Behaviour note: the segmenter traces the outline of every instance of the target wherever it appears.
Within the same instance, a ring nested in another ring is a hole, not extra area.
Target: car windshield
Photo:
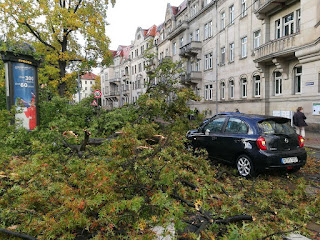
[[[270,120],[265,120],[261,122],[258,123],[259,127],[263,133],[268,134],[283,134],[290,135],[295,133],[295,131],[291,126],[289,123],[289,119],[288,121],[278,120],[273,120],[268,119]]]

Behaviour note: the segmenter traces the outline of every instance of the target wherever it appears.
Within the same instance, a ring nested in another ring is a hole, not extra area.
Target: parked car
[[[186,136],[193,148],[206,148],[210,158],[216,159],[228,162],[236,166],[239,174],[244,177],[254,176],[259,172],[265,169],[286,169],[291,172],[300,170],[299,169],[306,164],[307,154],[304,148],[304,138],[296,134],[295,130],[290,124],[290,119],[281,117],[235,113],[220,113],[202,123],[198,129],[188,131]]]

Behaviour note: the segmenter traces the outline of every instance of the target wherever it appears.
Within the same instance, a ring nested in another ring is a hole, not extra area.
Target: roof
[[[185,0],[177,7],[172,6],[172,11],[174,16],[177,15],[185,9],[186,9],[187,5],[187,0]]]
[[[121,59],[121,62],[128,59],[130,54],[130,46],[119,45],[116,51],[112,50],[111,49],[112,56],[113,58],[118,57],[122,58]]]
[[[96,76],[97,77],[94,73],[88,72],[90,73],[87,73],[81,76],[81,79],[91,80],[95,80]]]
[[[154,24],[153,26],[146,30],[145,31],[145,37],[147,37],[152,36],[152,37],[156,36],[157,28],[156,24],[155,26]]]

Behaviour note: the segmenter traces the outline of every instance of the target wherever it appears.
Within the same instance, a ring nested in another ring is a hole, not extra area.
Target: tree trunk
[[[59,60],[60,80],[60,82],[58,88],[58,92],[60,97],[64,97],[65,95],[66,87],[66,83],[64,80],[66,73],[67,61],[63,59],[61,60]],[[61,43],[61,47],[62,57],[67,50],[67,46],[68,42],[67,40],[67,36],[64,36],[63,40]]]

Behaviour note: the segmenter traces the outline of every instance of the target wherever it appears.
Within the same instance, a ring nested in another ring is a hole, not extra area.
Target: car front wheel
[[[257,174],[256,173],[254,169],[254,166],[251,160],[248,156],[244,155],[240,155],[242,156],[239,156],[236,162],[238,172],[240,176],[245,177],[253,177]]]

